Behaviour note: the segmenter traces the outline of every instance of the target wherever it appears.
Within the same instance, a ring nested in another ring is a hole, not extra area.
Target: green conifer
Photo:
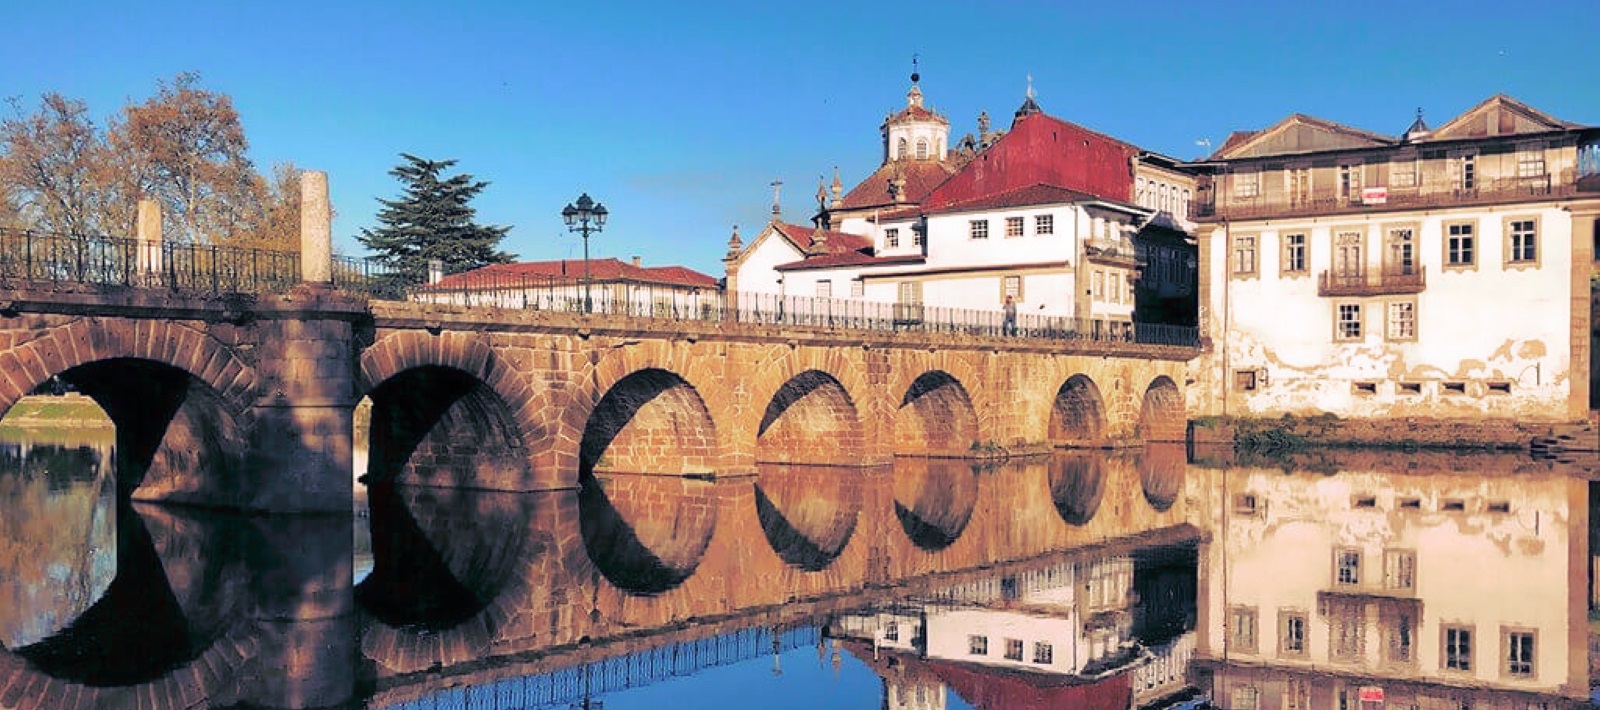
[[[436,259],[443,263],[443,274],[453,274],[494,263],[509,263],[514,257],[495,248],[510,230],[510,226],[486,226],[475,223],[475,209],[468,203],[490,183],[476,180],[469,173],[443,177],[441,173],[456,163],[454,159],[436,161],[402,153],[405,162],[389,171],[404,184],[404,195],[398,200],[378,199],[384,208],[377,214],[378,229],[364,229],[358,238],[390,272],[392,280],[406,284],[420,284],[426,280],[429,262]]]

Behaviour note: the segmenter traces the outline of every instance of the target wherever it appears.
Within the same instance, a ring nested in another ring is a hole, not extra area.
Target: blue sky
[[[913,52],[919,56],[926,101],[952,121],[952,140],[972,130],[981,109],[1003,127],[1023,97],[1028,74],[1045,111],[1153,150],[1190,158],[1237,129],[1262,128],[1296,111],[1391,135],[1403,131],[1419,106],[1434,125],[1501,91],[1565,120],[1600,125],[1595,68],[1600,65],[1600,2],[1311,3],[1259,2],[805,2],[419,2],[407,1],[145,2],[57,0],[13,3],[0,53],[0,96],[20,96],[30,105],[46,90],[86,100],[102,121],[128,101],[153,95],[158,80],[197,70],[206,88],[231,94],[243,118],[258,167],[285,161],[329,172],[336,211],[336,247],[359,254],[353,235],[373,223],[378,197],[395,197],[399,186],[387,173],[402,152],[459,160],[458,168],[493,183],[476,202],[481,222],[514,227],[503,247],[527,260],[581,258],[582,245],[560,222],[559,210],[584,190],[609,207],[612,221],[589,243],[594,258],[641,256],[647,264],[683,264],[719,277],[731,225],[752,237],[769,217],[772,179],[783,180],[784,218],[804,223],[812,212],[817,179],[838,167],[849,185],[880,161],[878,124],[903,104]]]

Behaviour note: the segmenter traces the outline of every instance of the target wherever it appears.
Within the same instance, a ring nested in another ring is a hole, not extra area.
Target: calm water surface
[[[1587,708],[1592,484],[1564,465],[1506,456],[1323,454],[1296,461],[1187,460],[1183,449],[1078,453],[984,465],[965,461],[907,460],[876,468],[763,466],[754,476],[712,481],[614,473],[586,479],[583,490],[535,495],[375,485],[353,516],[250,517],[119,500],[107,436],[0,442],[0,707],[656,708],[685,706],[887,708],[1163,707],[1198,694],[1232,708]]]

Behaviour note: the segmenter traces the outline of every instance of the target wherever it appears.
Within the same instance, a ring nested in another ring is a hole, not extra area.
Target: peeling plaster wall
[[[1496,417],[1546,421],[1580,420],[1588,407],[1588,308],[1578,308],[1579,295],[1587,304],[1588,229],[1575,241],[1572,213],[1551,203],[1210,224],[1200,232],[1202,287],[1201,325],[1214,347],[1193,364],[1189,411],[1197,415],[1271,416],[1330,412],[1345,417]],[[1385,233],[1396,225],[1415,229],[1415,261],[1426,277],[1420,292],[1351,296],[1319,296],[1319,276],[1335,266],[1334,233],[1358,230],[1364,234],[1362,261],[1370,272],[1382,270],[1387,253]],[[1537,259],[1532,265],[1506,264],[1508,220],[1536,219],[1538,224]],[[1446,225],[1463,222],[1475,225],[1477,263],[1467,268],[1446,268]],[[1251,275],[1232,274],[1230,242],[1244,235],[1256,238],[1257,270]],[[1348,340],[1335,338],[1338,304],[1356,304],[1362,308],[1362,337]],[[1295,273],[1282,272],[1285,234],[1307,235],[1306,270]],[[1407,339],[1390,332],[1391,304],[1415,303],[1415,337]],[[1254,390],[1238,380],[1241,371],[1254,372]],[[1575,355],[1582,373],[1574,378]]]

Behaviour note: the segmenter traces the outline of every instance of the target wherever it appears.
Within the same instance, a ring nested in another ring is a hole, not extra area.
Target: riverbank
[[[23,397],[7,411],[0,423],[0,438],[7,438],[22,434],[30,435],[69,431],[76,432],[111,432],[115,428],[106,413],[90,398],[74,392],[62,395],[31,395]]]
[[[1431,449],[1500,452],[1530,451],[1535,441],[1570,436],[1569,432],[1593,431],[1583,423],[1532,423],[1507,420],[1472,420],[1417,418],[1381,419],[1344,419],[1331,415],[1300,417],[1288,415],[1280,418],[1232,418],[1210,417],[1191,420],[1189,424],[1189,440],[1197,445],[1231,444],[1244,450],[1265,451],[1293,451],[1307,448],[1335,447],[1413,450]],[[1599,442],[1590,440],[1587,444],[1591,449]]]

